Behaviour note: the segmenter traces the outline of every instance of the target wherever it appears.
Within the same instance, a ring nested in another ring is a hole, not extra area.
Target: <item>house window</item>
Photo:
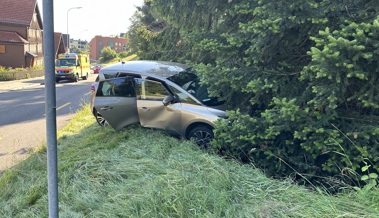
[[[34,29],[30,29],[28,30],[29,36],[29,38],[34,37],[35,37],[35,30]]]
[[[36,53],[37,45],[38,44],[31,44],[29,48],[29,51],[33,53]]]
[[[38,44],[38,46],[37,44],[38,48],[37,52],[42,52],[43,51],[42,44]]]
[[[0,54],[2,54],[6,53],[5,45],[0,45]]]
[[[107,46],[114,47],[114,42],[110,41],[108,41],[107,44]]]

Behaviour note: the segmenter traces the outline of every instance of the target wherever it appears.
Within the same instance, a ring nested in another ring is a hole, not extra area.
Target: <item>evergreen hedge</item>
[[[153,0],[145,1],[145,5],[135,17],[132,28],[129,32],[131,47],[139,51],[140,59],[155,59],[185,62],[194,67],[202,77],[202,81],[208,85],[212,94],[227,102],[234,109],[229,111],[229,118],[218,123],[214,145],[225,154],[246,162],[252,162],[270,175],[277,176],[300,175],[301,178],[314,179],[348,175],[347,178],[357,182],[360,178],[352,176],[365,166],[369,166],[370,171],[379,171],[379,136],[379,96],[378,81],[379,11],[376,0],[343,0],[339,1],[327,0],[294,1],[276,0],[198,0],[194,1],[182,0]]]

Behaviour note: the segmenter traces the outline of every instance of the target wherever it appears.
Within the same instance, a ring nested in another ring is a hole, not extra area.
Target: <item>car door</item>
[[[114,129],[118,130],[129,125],[135,124],[139,123],[139,118],[137,110],[137,102],[135,88],[135,83],[133,77],[124,77],[120,78],[115,78],[102,81],[99,84],[94,102],[94,107],[102,116]]]
[[[144,127],[163,129],[174,131],[178,132],[177,131],[181,121],[180,112],[170,105],[166,106],[163,103],[163,99],[171,94],[166,87],[161,81],[158,80],[135,78],[138,101],[137,99],[137,109],[140,121],[140,124]]]

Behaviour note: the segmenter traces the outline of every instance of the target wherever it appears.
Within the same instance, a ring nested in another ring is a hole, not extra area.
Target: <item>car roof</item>
[[[163,61],[141,60],[135,61],[120,62],[116,64],[111,65],[102,68],[102,72],[112,73],[125,72],[133,72],[146,75],[153,75],[165,78],[172,76],[181,72],[188,71],[188,66],[184,64],[173,62]]]

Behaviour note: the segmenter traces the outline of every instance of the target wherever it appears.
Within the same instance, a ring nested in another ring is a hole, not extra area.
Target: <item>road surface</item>
[[[45,98],[45,87],[42,80],[34,80],[36,85],[8,90],[0,90],[0,175],[3,170],[8,169],[27,157],[37,146],[43,145],[46,141]],[[60,129],[66,125],[74,116],[77,110],[84,105],[89,102],[89,97],[90,85],[95,79],[97,75],[91,74],[87,80],[81,80],[77,83],[62,81],[56,85],[57,128]]]

